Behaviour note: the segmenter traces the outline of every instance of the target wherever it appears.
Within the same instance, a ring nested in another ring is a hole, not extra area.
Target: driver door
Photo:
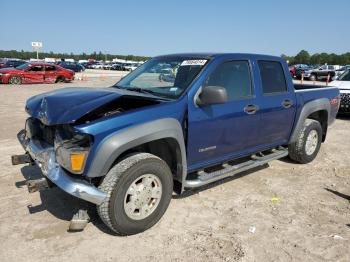
[[[260,116],[258,112],[259,106],[258,102],[255,96],[254,83],[252,79],[252,74],[249,60],[231,60],[229,61],[224,61],[213,70],[202,84],[202,88],[205,86],[220,86],[226,89],[228,96],[228,101],[223,104],[216,104],[201,106],[197,106],[194,101],[189,101],[190,106],[188,124],[188,159],[189,171],[197,170],[206,166],[222,162],[247,153],[258,144],[258,129],[260,120]]]
[[[27,69],[24,73],[24,78],[26,83],[43,83],[44,81],[44,74],[45,74],[43,65],[32,65],[31,67]]]

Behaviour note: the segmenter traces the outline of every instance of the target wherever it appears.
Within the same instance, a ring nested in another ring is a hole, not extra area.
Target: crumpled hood
[[[46,125],[68,124],[74,122],[86,114],[99,107],[107,103],[117,99],[125,95],[135,95],[135,93],[128,91],[115,88],[106,88],[102,89],[92,88],[66,88],[34,96],[26,101],[26,112],[33,117],[38,119]],[[143,96],[141,93],[139,96]]]

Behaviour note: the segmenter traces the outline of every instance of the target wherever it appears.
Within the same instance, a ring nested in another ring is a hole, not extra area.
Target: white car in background
[[[346,65],[340,68],[341,69],[336,70],[336,76],[340,76],[342,74],[347,70],[350,69],[350,65]]]
[[[98,64],[93,64],[91,67],[91,68],[96,69],[103,69],[104,64],[100,63],[96,63]]]
[[[138,66],[138,64],[128,64],[124,65],[125,70],[127,71],[131,71],[135,70]]]
[[[339,109],[339,113],[350,113],[350,70],[347,70],[333,81],[329,84],[332,86],[338,87],[340,91],[341,100]]]

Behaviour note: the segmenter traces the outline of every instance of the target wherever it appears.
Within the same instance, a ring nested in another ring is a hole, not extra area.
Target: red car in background
[[[57,65],[45,63],[27,63],[14,68],[6,68],[0,69],[0,83],[7,84],[18,84],[51,83],[71,81],[74,79],[74,72],[71,70],[65,69]]]
[[[294,78],[296,75],[296,67],[294,66],[289,66],[288,69],[289,67],[289,71],[292,77]]]

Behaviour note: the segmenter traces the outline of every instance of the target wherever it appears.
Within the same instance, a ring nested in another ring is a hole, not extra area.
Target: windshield
[[[21,65],[16,67],[16,69],[23,70],[28,68],[29,67],[29,63],[25,63]]]
[[[183,93],[205,65],[208,60],[200,58],[194,58],[179,56],[171,56],[165,57],[153,58],[136,69],[116,84],[114,87],[145,93],[150,93],[157,96],[164,97],[172,99],[177,98]]]
[[[350,70],[345,71],[343,74],[341,74],[338,79],[340,81],[350,81]]]

